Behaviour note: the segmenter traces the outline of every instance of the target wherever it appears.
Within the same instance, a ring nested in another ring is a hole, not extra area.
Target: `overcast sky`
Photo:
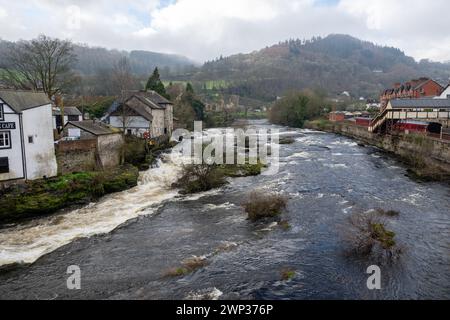
[[[94,46],[129,50],[138,49],[181,54],[200,62],[220,56],[253,51],[289,38],[309,38],[313,36],[324,36],[331,33],[343,33],[384,45],[396,46],[417,59],[427,58],[438,61],[450,61],[450,24],[448,0],[235,0],[137,0],[133,1],[113,0],[0,0],[0,38],[7,40],[30,39],[40,34],[69,39]]]

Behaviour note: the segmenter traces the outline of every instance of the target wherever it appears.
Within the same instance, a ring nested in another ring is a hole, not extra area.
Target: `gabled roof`
[[[74,107],[64,107],[64,114],[65,116],[74,115],[81,116],[82,114],[79,110],[78,108]],[[53,110],[53,115],[61,115],[61,111],[60,108],[58,108]]]
[[[442,87],[441,85],[434,80],[432,79],[426,79],[428,80],[423,79],[422,82],[421,82],[414,87],[414,90],[420,89],[422,87],[426,84],[430,82],[434,82],[435,83],[441,87]]]
[[[127,91],[125,95],[129,98],[125,100],[128,100],[134,96],[139,98],[146,103],[150,103],[153,104],[153,108],[157,107],[161,108],[165,108],[167,104],[172,104],[172,102],[171,102],[165,98],[154,91]]]
[[[103,135],[107,135],[111,134],[120,133],[120,130],[113,128],[110,126],[106,124],[98,122],[95,122],[91,120],[86,120],[84,121],[69,121],[65,126],[69,125],[70,124],[81,129],[90,133],[97,136]]]
[[[6,90],[0,90],[0,99],[2,100],[17,113],[21,113],[25,110],[46,105],[51,104],[51,102],[45,93],[41,92],[24,91]]]
[[[402,109],[405,108],[450,108],[450,99],[434,99],[430,98],[432,99],[394,99],[390,101],[391,106],[395,109],[398,108]]]
[[[126,108],[126,116],[139,115],[141,116],[148,121],[152,121],[153,119],[151,112],[147,106],[142,104],[138,106],[126,104],[125,102],[126,107],[128,110]],[[121,104],[116,107],[114,111],[113,111],[108,115],[121,116],[122,112],[123,104]]]

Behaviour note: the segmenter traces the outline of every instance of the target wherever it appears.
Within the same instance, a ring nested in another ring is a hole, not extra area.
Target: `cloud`
[[[69,38],[76,42],[121,49],[139,49],[182,54],[201,61],[225,55],[256,50],[289,38],[307,38],[319,35],[324,36],[331,33],[347,33],[374,42],[398,47],[418,59],[450,60],[450,29],[450,20],[447,16],[448,0],[436,0],[425,2],[417,0],[379,0],[375,1],[349,0],[167,0],[137,0],[133,1],[105,0],[90,1],[86,0],[26,0],[20,1],[0,0],[0,37],[7,40],[28,39],[43,33],[54,37]],[[80,8],[78,12],[72,8]]]

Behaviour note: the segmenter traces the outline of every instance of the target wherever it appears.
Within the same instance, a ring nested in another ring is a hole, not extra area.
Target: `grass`
[[[396,240],[396,236],[395,232],[388,229],[386,221],[382,217],[382,215],[393,215],[394,211],[375,210],[375,211],[363,213],[355,213],[351,215],[348,221],[348,224],[344,230],[343,237],[349,249],[348,252],[353,255],[380,258],[384,258],[390,260],[399,257],[402,251]]]
[[[167,270],[164,274],[165,277],[180,277],[194,272],[208,265],[208,263],[207,259],[201,257],[193,256],[193,257],[183,260],[180,266]]]
[[[280,145],[284,145],[291,144],[295,143],[295,139],[288,137],[283,137],[285,138],[280,138],[279,143]]]
[[[286,269],[282,269],[280,273],[282,281],[288,281],[292,279],[296,276],[296,271],[290,268],[284,268]]]
[[[243,205],[245,211],[248,215],[249,220],[253,221],[257,221],[261,219],[268,218],[272,218],[277,216],[281,214],[282,210],[286,208],[287,204],[287,199],[282,196],[263,191],[258,191],[250,194],[249,198]]]
[[[19,220],[24,218],[52,213],[60,209],[74,205],[86,204],[106,194],[125,190],[137,185],[138,174],[138,169],[130,165],[126,165],[113,170],[102,172],[90,172],[74,173],[48,179],[37,180],[28,182],[24,185],[19,185],[9,188],[2,192],[0,199],[0,207],[5,208],[0,215],[0,223]]]
[[[292,227],[287,220],[283,220],[278,223],[278,224],[282,229],[286,231],[291,229]]]

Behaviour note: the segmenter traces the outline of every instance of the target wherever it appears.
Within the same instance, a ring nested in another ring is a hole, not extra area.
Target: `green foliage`
[[[138,169],[130,165],[126,165],[112,170],[101,172],[86,172],[69,174],[45,180],[38,180],[30,182],[23,186],[18,186],[5,190],[0,198],[0,207],[7,209],[0,214],[0,222],[14,221],[22,218],[47,214],[52,213],[62,208],[79,204],[85,204],[106,194],[125,190],[137,185],[138,173]]]
[[[295,270],[290,268],[286,268],[286,269],[281,270],[281,278],[283,281],[287,281],[292,279],[296,276],[296,272]]]
[[[169,98],[170,98],[167,94],[164,85],[161,80],[158,68],[155,68],[152,75],[149,78],[146,84],[145,89],[146,90],[151,90],[156,92],[164,97]]]
[[[350,253],[360,256],[367,256],[382,259],[389,259],[397,258],[401,254],[402,250],[398,245],[395,239],[396,233],[387,229],[387,225],[382,216],[387,214],[381,210],[375,210],[375,211],[363,213],[355,213],[350,216],[348,225],[343,230],[343,236],[349,247],[349,253]]]
[[[184,165],[181,177],[173,186],[181,189],[180,193],[185,194],[189,194],[201,192],[208,191],[212,189],[220,187],[227,183],[223,171],[219,169],[219,166],[215,165],[201,164]]]
[[[302,128],[306,120],[314,118],[320,115],[324,106],[324,99],[311,91],[305,91],[301,92],[292,92],[283,98],[277,101],[272,107],[269,112],[269,119],[272,123],[294,127]]]

